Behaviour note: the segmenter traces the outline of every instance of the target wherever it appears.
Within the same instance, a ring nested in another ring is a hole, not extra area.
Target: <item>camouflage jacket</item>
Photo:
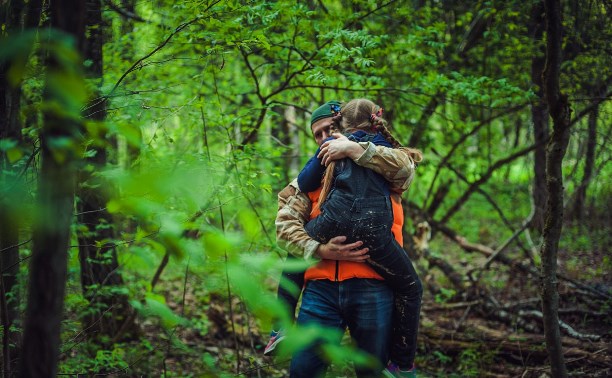
[[[320,243],[311,238],[304,230],[304,226],[310,218],[312,203],[307,194],[300,191],[295,178],[291,183],[278,193],[278,211],[275,223],[276,227],[277,244],[282,248],[297,257],[302,257],[306,259],[317,258],[315,253]],[[364,167],[371,169],[380,174],[389,182],[393,195],[401,195],[410,185],[414,176],[415,164],[401,148],[395,149],[380,146],[376,146],[370,142],[358,143],[364,148],[364,152],[355,162]]]

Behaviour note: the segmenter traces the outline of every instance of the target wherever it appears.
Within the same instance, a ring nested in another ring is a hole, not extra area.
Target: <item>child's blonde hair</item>
[[[334,117],[334,124],[341,130],[332,130],[342,132],[346,134],[358,130],[362,130],[371,133],[375,133],[380,132],[393,148],[400,148],[406,153],[413,164],[421,162],[423,158],[422,152],[418,150],[402,146],[400,142],[392,135],[387,127],[388,123],[382,116],[383,109],[370,100],[361,98],[352,100],[341,106],[340,114]],[[328,165],[325,173],[321,193],[320,193],[318,205],[322,205],[328,194],[331,189],[331,184],[333,180],[333,173],[335,166],[335,160]]]

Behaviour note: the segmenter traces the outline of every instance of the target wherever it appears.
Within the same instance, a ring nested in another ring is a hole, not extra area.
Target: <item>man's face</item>
[[[323,141],[331,135],[330,131],[333,121],[331,117],[327,117],[329,118],[324,118],[317,121],[311,127],[313,135],[317,144],[320,145]]]

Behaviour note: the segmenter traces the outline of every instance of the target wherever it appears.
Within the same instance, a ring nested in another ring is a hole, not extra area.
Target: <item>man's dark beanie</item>
[[[332,111],[331,106],[334,105],[341,106],[340,102],[335,100],[331,100],[322,105],[312,112],[310,124],[311,127],[316,122],[321,119],[328,118],[334,116],[334,114]]]

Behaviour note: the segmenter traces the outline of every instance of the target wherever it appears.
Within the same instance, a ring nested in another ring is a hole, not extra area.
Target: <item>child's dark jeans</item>
[[[305,228],[309,235],[321,243],[325,243],[333,237],[343,235],[347,237],[347,243],[361,240],[368,249],[369,258],[368,262],[378,274],[382,276],[394,292],[395,298],[395,305],[393,319],[393,341],[391,345],[391,360],[403,368],[411,368],[414,361],[422,292],[422,286],[414,268],[406,253],[393,237],[391,230],[393,219],[390,197],[386,196],[369,197],[356,199],[337,191],[332,191],[322,207],[322,213],[308,223]]]

